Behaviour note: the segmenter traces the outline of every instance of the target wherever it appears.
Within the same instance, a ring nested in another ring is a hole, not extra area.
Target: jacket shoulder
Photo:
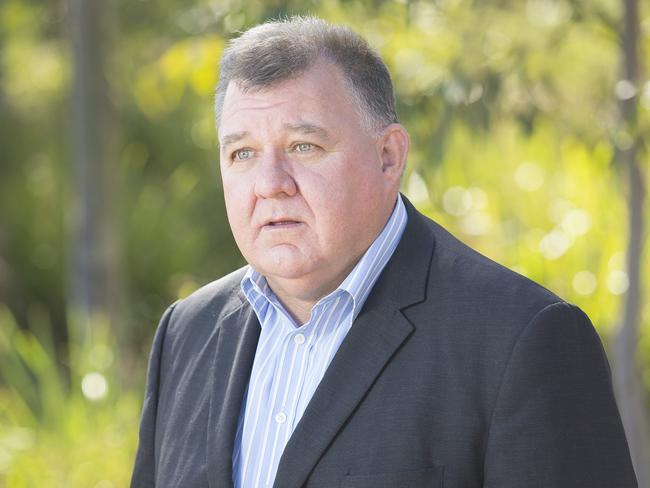
[[[179,300],[172,305],[173,311],[168,331],[173,334],[189,328],[196,332],[195,329],[205,327],[213,328],[220,323],[222,319],[240,308],[245,301],[240,289],[240,283],[248,267],[243,267],[203,286],[188,296]]]
[[[478,313],[503,320],[508,316],[510,323],[525,324],[542,309],[556,303],[566,303],[563,299],[540,284],[498,263],[475,250],[455,237],[440,225],[428,218],[424,217],[427,229],[434,234],[435,248],[429,282],[429,294],[447,297],[462,306],[463,302]]]

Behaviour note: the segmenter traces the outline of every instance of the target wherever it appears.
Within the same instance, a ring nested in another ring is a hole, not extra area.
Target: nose
[[[294,196],[297,192],[297,185],[293,177],[289,171],[289,163],[283,151],[274,151],[267,152],[262,157],[257,169],[255,184],[255,193],[260,198],[276,198],[286,196]]]

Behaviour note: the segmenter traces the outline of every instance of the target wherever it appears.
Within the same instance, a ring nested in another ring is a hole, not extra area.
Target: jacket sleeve
[[[612,488],[636,488],[637,484],[623,428],[613,394],[610,369],[599,338],[587,316],[577,307],[564,303],[555,303],[541,310],[521,333],[515,344],[502,380],[492,417],[484,461],[484,488]]]
[[[166,310],[161,319],[154,337],[149,359],[144,399],[140,423],[139,442],[131,482],[131,488],[155,488],[156,457],[155,452],[155,437],[158,402],[158,395],[160,382],[163,346],[169,322],[175,303]]]

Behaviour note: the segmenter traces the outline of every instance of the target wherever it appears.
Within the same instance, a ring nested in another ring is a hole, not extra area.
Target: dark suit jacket
[[[448,488],[626,488],[637,486],[612,389],[608,364],[598,337],[585,313],[540,286],[471,250],[407,203],[409,220],[402,239],[333,360],[284,451],[274,486],[278,488],[389,488],[425,487]],[[227,488],[232,486],[232,452],[240,408],[250,374],[260,327],[255,315],[239,288],[243,269],[208,285],[170,307],[161,320],[152,347],[140,432],[140,440],[132,482],[133,487]]]

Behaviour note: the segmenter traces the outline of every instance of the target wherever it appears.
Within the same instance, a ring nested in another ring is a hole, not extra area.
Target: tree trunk
[[[619,160],[628,178],[628,224],[627,271],[629,279],[629,285],[625,298],[620,330],[616,339],[614,359],[615,379],[618,401],[630,448],[640,488],[650,488],[648,467],[650,463],[648,435],[648,424],[643,383],[640,376],[636,359],[640,318],[642,284],[641,279],[641,260],[644,238],[643,212],[645,193],[643,172],[639,162],[640,137],[637,127],[638,96],[620,96],[621,130],[630,133],[633,143],[618,149]],[[623,79],[633,84],[637,89],[640,85],[640,56],[638,0],[623,0],[624,18],[622,36],[622,65]]]
[[[103,10],[106,3],[101,0],[69,0],[74,58],[74,90],[71,98],[73,111],[72,126],[73,157],[72,216],[72,233],[70,263],[70,307],[73,329],[83,340],[91,330],[93,321],[99,317],[107,317],[110,309],[110,275],[109,256],[107,247],[108,227],[106,175],[107,117],[108,108],[107,85],[104,73],[104,54],[103,43],[105,30]]]
[[[2,63],[0,63],[0,114],[2,114],[5,108],[6,99],[5,98],[3,82],[4,76]],[[4,38],[5,34],[0,25],[0,54],[2,51],[2,46],[4,46]],[[2,12],[4,0],[0,0],[0,12]]]

